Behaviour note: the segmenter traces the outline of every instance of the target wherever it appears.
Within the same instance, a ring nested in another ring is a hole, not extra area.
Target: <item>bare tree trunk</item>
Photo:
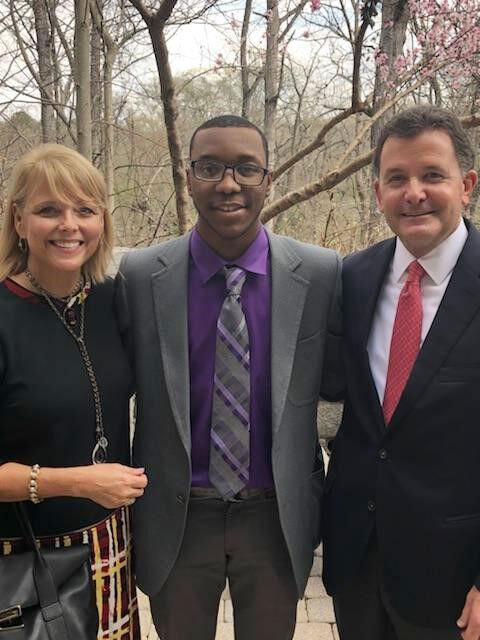
[[[175,94],[175,88],[169,60],[167,44],[165,38],[165,26],[178,0],[162,0],[158,9],[154,14],[144,7],[142,0],[130,0],[131,4],[137,9],[148,27],[156,61],[159,77],[166,130],[170,156],[172,164],[172,174],[175,191],[176,207],[179,231],[182,235],[187,229],[187,214],[188,202],[186,176],[179,134],[176,122],[178,115],[178,109]]]
[[[98,92],[99,96],[95,96],[93,88],[94,83],[92,78],[92,97],[94,120],[98,121],[98,132],[93,128],[93,140],[95,153],[95,144],[103,144],[100,148],[100,153],[103,153],[103,165],[108,197],[108,207],[113,213],[114,207],[114,128],[113,105],[113,72],[114,64],[120,50],[136,33],[138,28],[134,25],[130,25],[114,39],[106,27],[103,15],[104,0],[90,0],[89,4],[95,32],[99,35],[95,39],[99,53],[102,48],[104,52],[103,67],[103,86],[98,82]],[[99,55],[98,68],[96,64],[94,69],[98,69],[98,77],[100,78],[101,55]],[[94,96],[98,98],[98,117],[95,103]],[[102,123],[102,103],[101,94],[103,88],[103,121]],[[92,77],[94,66],[92,60]]]
[[[50,41],[51,57],[53,69],[53,84],[53,96],[56,104],[55,133],[55,138],[57,143],[64,144],[67,136],[66,116],[60,117],[57,111],[63,111],[63,107],[59,106],[63,103],[61,85],[61,73],[59,67],[59,63],[56,46],[57,36],[55,25],[57,24],[56,16],[57,0],[47,0],[48,4],[48,8],[52,25],[52,36]]]
[[[92,124],[92,156],[94,164],[99,167],[103,165],[102,158],[102,128],[102,75],[101,71],[102,65],[102,31],[93,27],[91,31],[91,52],[90,75],[91,108]],[[95,0],[100,16],[103,12],[104,0]]]
[[[272,167],[275,163],[276,116],[279,87],[279,29],[280,27],[278,5],[278,0],[267,0],[267,24],[266,47],[265,76],[264,75],[265,89],[264,128],[264,132],[268,142],[270,154],[270,163]]]
[[[280,23],[278,7],[278,0],[267,0],[267,16],[266,49],[264,80],[265,95],[264,114],[264,132],[268,143],[269,153],[269,166],[273,167],[275,164],[276,122],[276,114],[279,90],[279,37]],[[267,227],[273,230],[276,222],[276,220],[266,222]],[[269,196],[270,200],[274,198],[274,184],[272,183]]]
[[[39,89],[44,92],[47,103],[52,106],[58,118],[64,123],[69,135],[76,145],[76,138],[70,127],[70,123],[65,114],[64,110],[56,100],[56,94],[53,96],[48,87],[43,84],[39,72],[37,62],[30,59],[29,48],[28,44],[21,34],[20,29],[22,22],[22,18],[18,13],[17,6],[19,5],[13,0],[9,0],[9,9],[11,22],[16,41],[22,57],[28,71]],[[50,5],[49,21],[56,21],[54,12],[55,1],[51,0]],[[58,86],[58,74],[56,73],[55,58],[54,54],[51,54],[52,65],[55,70],[54,81],[55,79],[55,90]]]
[[[242,92],[242,116],[248,119],[249,117],[251,97],[252,94],[249,85],[249,76],[247,48],[247,42],[252,6],[252,0],[246,0],[242,25],[240,48],[241,76]]]
[[[151,37],[159,75],[167,138],[172,165],[172,175],[175,188],[176,206],[180,235],[187,231],[187,211],[188,203],[186,177],[181,145],[177,126],[178,110],[176,100],[174,83],[169,62],[168,53],[163,26],[161,27],[154,22],[149,30]]]
[[[75,66],[76,100],[77,147],[80,153],[90,160],[92,156],[92,136],[90,90],[90,13],[88,0],[75,0]]]
[[[394,63],[398,56],[402,54],[404,45],[409,16],[408,0],[383,0],[381,31],[380,35],[379,50],[387,56],[388,73],[386,78],[377,67],[372,105],[373,114],[384,106],[388,99],[387,83],[395,80],[395,74]],[[361,233],[361,242],[367,245],[370,241],[373,229],[377,220],[376,209],[377,205],[375,196],[372,189],[369,212]],[[375,121],[370,131],[371,147],[375,147],[378,136],[385,123],[390,117],[388,111]]]
[[[396,74],[394,68],[394,63],[398,56],[402,54],[405,41],[407,24],[409,17],[408,0],[383,0],[382,20],[379,47],[379,50],[387,56],[388,72],[388,77],[386,78],[377,70],[375,81],[374,92],[372,104],[373,110],[374,114],[387,102],[387,82],[395,79]],[[389,117],[388,112],[375,122],[371,130],[371,138],[372,146],[375,145],[378,134],[385,122]]]
[[[105,122],[104,127],[104,171],[107,189],[109,210],[113,213],[114,207],[114,137],[113,114],[112,80],[113,70],[113,65],[116,55],[116,50],[107,49],[104,64],[104,118]]]
[[[51,46],[52,34],[48,13],[48,8],[45,0],[33,0],[32,4],[35,20],[36,42],[36,46],[38,54],[38,65],[40,81],[41,107],[41,115],[42,137],[43,142],[54,142],[56,139],[56,134],[55,111],[48,96],[52,96],[54,89],[54,71]]]

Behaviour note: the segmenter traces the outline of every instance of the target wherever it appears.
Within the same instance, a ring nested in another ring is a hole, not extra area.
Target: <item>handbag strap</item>
[[[35,583],[43,618],[45,622],[49,637],[49,640],[69,640],[69,638],[57,589],[51,572],[35,540],[30,521],[24,504],[20,502],[13,505],[24,539],[28,546],[34,553],[35,560],[33,568],[33,575]]]

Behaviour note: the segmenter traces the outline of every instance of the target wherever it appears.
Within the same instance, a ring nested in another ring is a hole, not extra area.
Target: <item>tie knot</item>
[[[226,282],[227,293],[233,295],[240,296],[242,288],[246,278],[246,272],[241,268],[234,266],[229,267],[225,266],[223,270]]]
[[[420,264],[418,261],[412,261],[408,267],[407,270],[408,273],[407,282],[415,282],[419,283],[425,272],[424,268]]]

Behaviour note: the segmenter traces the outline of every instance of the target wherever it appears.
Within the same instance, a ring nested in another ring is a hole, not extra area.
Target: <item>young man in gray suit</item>
[[[121,261],[119,282],[120,315],[134,363],[138,390],[138,410],[134,448],[134,462],[147,470],[149,487],[133,509],[138,586],[149,595],[154,622],[162,640],[214,640],[219,601],[228,577],[234,613],[236,640],[290,640],[294,632],[297,600],[303,593],[320,533],[320,512],[324,473],[316,426],[317,404],[320,392],[328,396],[336,382],[325,346],[327,334],[338,334],[339,257],[333,252],[267,232],[260,222],[260,214],[271,184],[266,137],[254,124],[238,116],[221,116],[205,122],[192,134],[188,186],[199,217],[192,233],[154,247],[130,253]]]

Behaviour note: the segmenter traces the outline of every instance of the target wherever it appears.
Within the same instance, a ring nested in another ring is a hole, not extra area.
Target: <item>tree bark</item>
[[[164,118],[170,155],[172,164],[172,175],[175,188],[176,209],[180,234],[186,233],[187,227],[187,213],[188,203],[186,177],[181,145],[177,126],[178,110],[176,100],[174,83],[169,61],[167,45],[165,38],[164,27],[155,21],[149,24],[149,30],[151,37],[158,70],[161,90],[161,99],[163,104]]]
[[[249,119],[250,105],[252,93],[249,84],[249,74],[247,48],[248,42],[248,35],[252,6],[252,0],[246,0],[245,5],[241,33],[240,52],[241,74],[242,96],[242,117]]]
[[[408,0],[383,0],[381,27],[379,50],[387,56],[388,76],[384,76],[378,66],[376,72],[372,108],[374,114],[384,106],[388,98],[388,92],[394,90],[390,83],[395,83],[396,73],[394,67],[394,63],[398,56],[402,54],[405,40],[409,16]],[[370,200],[370,205],[367,217],[361,233],[363,243],[368,244],[371,238],[373,229],[378,219],[376,212],[377,205],[375,195],[372,189]],[[383,115],[374,122],[370,132],[371,147],[375,147],[379,133],[390,116],[387,110]]]
[[[91,51],[90,74],[90,82],[92,125],[92,157],[94,164],[98,167],[105,167],[105,161],[103,157],[102,130],[103,130],[102,115],[102,33],[100,29],[92,28],[91,33]],[[95,0],[96,6],[101,16],[103,10],[104,0]]]
[[[402,54],[405,40],[409,16],[408,4],[408,0],[383,0],[383,4],[379,50],[387,56],[388,62],[388,78],[384,77],[377,67],[372,105],[374,114],[386,103],[388,92],[388,82],[394,82],[396,75],[394,68],[394,63],[398,56]],[[371,141],[373,147],[376,143],[377,137],[385,122],[389,118],[388,111],[382,117],[375,122],[371,130]]]
[[[113,65],[117,52],[112,48],[107,50],[104,62],[104,72],[103,76],[104,84],[104,160],[104,171],[107,189],[109,210],[113,212],[115,203],[114,200],[114,139],[112,82],[113,70]]]
[[[278,0],[267,0],[267,23],[266,46],[266,55],[264,81],[265,87],[264,124],[264,132],[268,143],[270,156],[270,166],[275,165],[276,116],[279,88],[279,30],[280,26],[278,6]]]
[[[36,45],[38,56],[38,68],[40,80],[41,112],[42,142],[54,142],[56,139],[56,132],[55,111],[49,96],[54,93],[54,69],[51,44],[52,38],[52,33],[46,0],[33,0],[32,5],[35,21],[36,41]]]
[[[76,93],[76,108],[77,142],[78,151],[84,155],[87,159],[91,160],[92,156],[92,137],[91,114],[90,85],[90,13],[88,0],[75,0],[75,71]]]

